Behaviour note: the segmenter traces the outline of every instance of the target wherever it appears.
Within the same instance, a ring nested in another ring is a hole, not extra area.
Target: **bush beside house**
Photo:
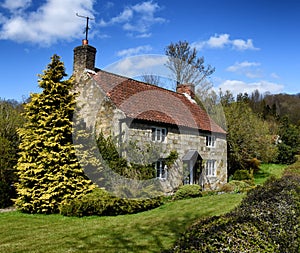
[[[159,206],[163,203],[160,197],[155,198],[143,199],[130,199],[120,198],[112,195],[106,191],[100,188],[96,188],[90,193],[80,198],[74,199],[66,200],[61,204],[60,209],[60,214],[67,216],[75,216],[79,217],[96,215],[101,216],[112,216],[126,214],[131,214],[135,213],[149,210],[155,208]]]

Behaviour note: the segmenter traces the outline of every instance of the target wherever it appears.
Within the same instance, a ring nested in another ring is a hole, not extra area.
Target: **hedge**
[[[104,190],[97,187],[93,192],[88,194],[81,198],[69,200],[64,201],[61,205],[59,209],[61,214],[67,216],[75,216],[79,217],[96,215],[101,216],[112,216],[124,214],[131,214],[148,210],[158,207],[162,204],[162,199],[159,197],[155,198],[143,199],[129,199],[121,198],[113,196]]]
[[[242,201],[241,205],[231,212],[225,215],[201,220],[192,226],[180,237],[171,250],[165,252],[183,253],[186,252],[229,252],[233,253],[246,252],[298,253],[300,245],[300,175],[290,172],[280,179],[273,178],[266,182],[263,186],[259,186],[249,192],[246,198]]]

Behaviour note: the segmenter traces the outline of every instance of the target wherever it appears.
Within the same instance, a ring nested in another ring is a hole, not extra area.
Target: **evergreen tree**
[[[44,90],[38,94],[32,94],[30,102],[26,104],[24,116],[27,120],[23,128],[18,131],[21,138],[20,151],[20,156],[17,166],[19,181],[16,185],[18,196],[16,203],[17,207],[22,211],[32,213],[53,213],[58,212],[58,207],[63,200],[82,196],[88,192],[93,188],[91,181],[87,179],[77,159],[72,141],[72,119],[75,106],[75,95],[72,93],[73,79],[63,80],[66,75],[64,65],[59,56],[55,55],[51,58],[51,62],[40,78],[38,86]]]

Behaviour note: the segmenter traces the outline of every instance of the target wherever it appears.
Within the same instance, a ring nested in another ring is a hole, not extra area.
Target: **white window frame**
[[[216,143],[216,137],[213,135],[207,135],[206,138],[206,146],[209,147],[215,147]]]
[[[151,138],[153,142],[165,142],[166,140],[167,134],[167,130],[166,128],[156,127],[152,127],[152,129]]]
[[[167,166],[164,161],[165,160],[161,159],[155,162],[155,164],[156,178],[165,180],[166,178],[167,180],[167,174],[168,174],[167,170]]]
[[[206,163],[206,176],[213,177],[217,176],[216,175],[216,160],[209,159],[211,160],[207,160]]]

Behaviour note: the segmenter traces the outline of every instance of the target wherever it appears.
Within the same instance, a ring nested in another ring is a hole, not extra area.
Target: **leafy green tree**
[[[294,124],[295,125],[300,125],[300,99],[299,95],[282,94],[278,94],[274,95],[269,94],[264,97],[265,105],[270,107],[269,108],[266,112],[268,116],[268,114],[275,115],[277,119],[278,117],[283,118],[286,116],[288,116],[290,123]]]
[[[291,123],[288,117],[286,116],[281,119],[281,123],[279,129],[280,142],[278,145],[279,155],[278,153],[277,161],[278,163],[289,164],[293,163],[297,160],[296,158],[296,154],[300,152],[300,128],[295,125],[291,124]]]
[[[226,92],[224,94],[223,92],[220,88],[219,93],[220,101],[223,106],[228,106],[235,101],[234,98],[233,94],[228,90],[224,91]]]
[[[40,78],[39,83],[39,87],[43,89],[41,93],[37,94],[32,94],[30,102],[26,104],[24,114],[26,121],[25,126],[18,131],[21,138],[19,158],[17,166],[19,180],[16,185],[18,196],[16,203],[17,207],[22,211],[32,213],[53,213],[58,212],[58,207],[63,200],[82,196],[88,192],[93,188],[91,181],[87,179],[77,159],[72,141],[72,119],[75,106],[75,97],[72,92],[73,80],[62,80],[66,75],[64,65],[59,56],[55,55],[51,58],[51,62]]]
[[[212,87],[211,83],[207,81],[207,77],[208,77],[216,70],[209,65],[205,67],[203,57],[198,57],[196,48],[192,48],[187,41],[180,41],[176,43],[172,43],[165,48],[165,53],[168,58],[166,65],[171,71],[177,84],[186,84],[190,83],[195,85],[199,87],[199,92],[204,94]]]
[[[229,174],[233,174],[237,169],[249,169],[249,162],[252,158],[256,158],[264,162],[271,162],[277,155],[277,149],[273,142],[272,136],[269,130],[268,124],[256,115],[246,103],[242,102],[234,102],[224,108],[227,122],[228,132],[227,140],[228,146]]]
[[[13,185],[16,182],[17,178],[15,171],[15,166],[17,162],[17,157],[19,142],[19,138],[17,132],[17,128],[21,127],[24,121],[23,117],[21,115],[22,106],[18,102],[12,101],[0,100],[0,207],[5,207],[12,204],[11,198],[15,197],[15,191]]]

